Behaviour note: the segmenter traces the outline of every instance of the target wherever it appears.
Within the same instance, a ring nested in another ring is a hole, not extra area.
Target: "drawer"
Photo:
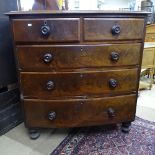
[[[30,98],[39,99],[53,99],[53,97],[57,97],[60,98],[60,96],[86,96],[93,95],[98,94],[96,95],[113,94],[117,93],[116,94],[124,92],[130,92],[135,91],[137,90],[138,76],[138,69],[136,68],[134,69],[112,70],[89,71],[77,72],[56,72],[52,73],[48,72],[43,73],[39,72],[23,72],[20,74],[21,80],[22,92],[24,96],[24,98],[27,98],[32,99]]]
[[[17,42],[78,42],[80,39],[80,19],[78,18],[53,18],[49,19],[17,19],[13,20],[13,30],[14,40]]]
[[[136,43],[134,44],[116,44],[94,45],[78,45],[80,46],[74,45],[69,45],[63,46],[65,45],[53,46],[18,46],[17,49],[17,53],[19,64],[19,68],[25,71],[50,71],[53,69],[70,69],[83,68],[104,67],[108,67],[112,66],[113,67],[133,65],[138,65],[140,60],[141,45],[140,43]]]
[[[143,39],[144,23],[144,19],[128,18],[129,19],[123,18],[85,18],[84,21],[84,40],[87,41],[95,41],[114,40],[124,40],[139,39]]]
[[[132,94],[133,95],[119,96],[115,97],[97,98],[88,99],[68,100],[24,100],[24,104],[26,119],[26,123],[27,127],[71,127],[88,126],[106,124],[120,123],[124,121],[131,121],[133,120],[135,116],[136,104],[136,95]]]

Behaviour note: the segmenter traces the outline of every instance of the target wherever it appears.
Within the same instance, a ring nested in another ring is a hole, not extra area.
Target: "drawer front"
[[[78,18],[54,18],[50,19],[19,19],[13,20],[13,28],[14,40],[17,42],[78,42],[80,39],[80,19]]]
[[[99,98],[80,100],[60,100],[56,101],[52,100],[53,101],[47,100],[26,100],[25,99],[24,104],[26,119],[26,125],[29,127],[71,127],[88,126],[105,124],[120,123],[124,121],[131,121],[133,120],[135,115],[136,101],[136,95],[131,95],[113,97]]]
[[[19,68],[28,71],[50,71],[53,69],[67,69],[82,68],[103,67],[108,67],[112,66],[113,67],[132,65],[138,65],[139,63],[140,56],[141,44],[137,43],[138,44],[110,44],[89,46],[87,45],[73,46],[75,45],[65,46],[18,46],[17,49],[17,54],[19,62]]]
[[[27,72],[29,73],[22,72],[20,76],[21,76],[21,82],[22,90],[24,97],[24,98],[45,99],[53,99],[53,97],[68,96],[86,96],[93,95],[98,94],[96,95],[112,94],[126,92],[136,91],[138,79],[138,69],[133,69],[114,70],[104,71],[95,71],[73,72],[65,72],[43,73]]]
[[[87,41],[93,41],[112,40],[126,40],[137,39],[141,39],[143,38],[144,24],[144,19],[128,18],[130,19],[120,18],[85,18],[84,21],[84,40]]]

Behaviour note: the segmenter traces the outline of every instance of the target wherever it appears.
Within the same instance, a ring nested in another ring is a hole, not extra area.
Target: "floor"
[[[0,155],[50,155],[50,154],[59,144],[67,135],[69,131],[69,129],[51,129],[43,130],[39,139],[35,140],[30,140],[27,134],[27,130],[25,129],[24,124],[21,124],[6,134],[0,137]],[[155,121],[155,84],[152,89],[148,90],[140,91],[140,93],[137,104],[137,111],[136,115],[140,117],[151,121]]]
[[[136,115],[144,119],[155,122],[155,84],[154,84],[151,90],[144,90],[140,91],[139,97],[137,102],[137,106]]]

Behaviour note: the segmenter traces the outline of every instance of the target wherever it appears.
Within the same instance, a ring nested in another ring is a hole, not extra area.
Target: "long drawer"
[[[19,68],[23,70],[24,71],[51,71],[54,69],[66,69],[83,68],[104,67],[114,67],[123,66],[138,65],[140,60],[140,55],[141,45],[140,43],[137,43],[133,44],[115,44],[93,45],[69,45],[49,46],[45,45],[45,46],[41,45],[25,46],[18,46],[17,49],[17,53],[19,64]]]
[[[20,76],[21,78],[21,82],[22,92],[24,96],[24,98],[43,99],[53,99],[53,97],[70,96],[87,96],[97,94],[102,95],[110,93],[111,94],[119,93],[136,91],[137,87],[138,79],[138,70],[139,69],[135,68],[133,69],[111,70],[107,70],[103,71],[103,70],[94,71],[72,72],[52,72],[54,73],[47,72],[43,73],[39,72],[22,72]]]
[[[104,124],[108,124],[117,123],[125,121],[131,121],[134,119],[136,103],[136,96],[137,95],[133,94],[131,95],[121,96],[111,97],[101,98],[97,98],[78,100],[72,100],[74,99],[66,100],[24,100],[25,113],[26,117],[26,125],[30,127],[68,127],[87,126]]]
[[[12,27],[13,25],[13,33],[15,42],[76,42],[80,41],[80,19],[78,18],[46,18],[44,19],[17,19],[13,20]]]
[[[144,24],[144,19],[128,18],[129,19],[121,18],[84,18],[84,40],[87,41],[95,41],[114,40],[122,40],[141,39],[143,38]]]

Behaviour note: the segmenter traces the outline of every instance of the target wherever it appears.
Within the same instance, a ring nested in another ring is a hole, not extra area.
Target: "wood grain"
[[[13,29],[14,41],[19,42],[78,42],[80,39],[80,19],[78,18],[54,18],[48,19],[45,18],[41,19],[17,19],[13,20]],[[50,27],[50,35],[47,37],[43,37],[41,33],[41,27],[44,25],[46,25]]]
[[[119,93],[136,91],[136,85],[138,81],[137,68],[133,69],[115,70],[96,71],[70,72],[57,72],[51,73],[49,72],[45,73],[29,72],[21,73],[20,78],[21,76],[21,82],[22,92],[25,98],[44,99],[52,99],[53,97],[70,96],[86,96],[98,94],[102,95],[103,94],[112,94]],[[114,79],[118,82],[118,86],[114,89],[109,87],[109,81],[110,79]],[[47,90],[47,83],[51,80],[54,84],[54,89],[52,90]]]
[[[123,40],[139,39],[143,39],[144,21],[144,19],[140,19],[128,18],[127,19],[121,18],[85,18],[84,21],[84,34],[83,32],[84,40],[87,41],[92,41],[117,40]],[[118,35],[112,35],[111,30],[114,25],[119,25],[121,29],[121,33]]]
[[[23,106],[25,118],[26,127],[30,128],[57,127],[68,127],[89,126],[106,124],[121,123],[125,124],[125,122],[129,123],[134,120],[135,116],[139,82],[143,50],[147,12],[95,11],[32,11],[30,12],[12,12],[8,14],[10,18],[15,46],[19,72],[19,81],[21,88],[21,98],[23,102]],[[49,26],[50,34],[45,37],[41,34],[41,26]],[[52,61],[44,63],[43,57],[48,53],[52,55]],[[112,62],[111,55],[112,52],[118,53],[119,57],[118,61]],[[112,31],[112,26],[119,26],[121,31],[116,36]],[[50,112],[56,113],[56,118],[51,121],[48,117]],[[110,87],[113,85],[115,88]]]
[[[17,57],[18,55],[19,66],[20,70],[25,71],[44,71],[44,72],[48,71],[64,69],[72,69],[89,68],[93,68],[98,67],[96,68],[111,67],[130,66],[138,65],[139,63],[141,46],[143,46],[139,43],[134,43],[136,44],[114,44],[92,45],[72,45],[46,46],[37,46],[39,45],[33,46],[17,46]],[[46,53],[50,53],[52,56],[52,61],[48,63],[45,63],[43,58]],[[119,60],[116,62],[111,59],[111,52],[115,52],[119,54]]]
[[[123,96],[110,97],[102,98],[97,98],[82,100],[60,100],[56,101],[52,100],[53,101],[47,100],[24,100],[23,103],[25,108],[26,124],[29,127],[62,127],[71,127],[99,125],[106,124],[120,123],[123,121],[131,121],[133,120],[135,116],[136,97],[135,93],[131,95]],[[48,119],[48,115],[50,111],[54,111],[56,114],[56,118],[52,121]],[[115,116],[110,118],[107,112],[108,108],[112,108],[115,112]]]

